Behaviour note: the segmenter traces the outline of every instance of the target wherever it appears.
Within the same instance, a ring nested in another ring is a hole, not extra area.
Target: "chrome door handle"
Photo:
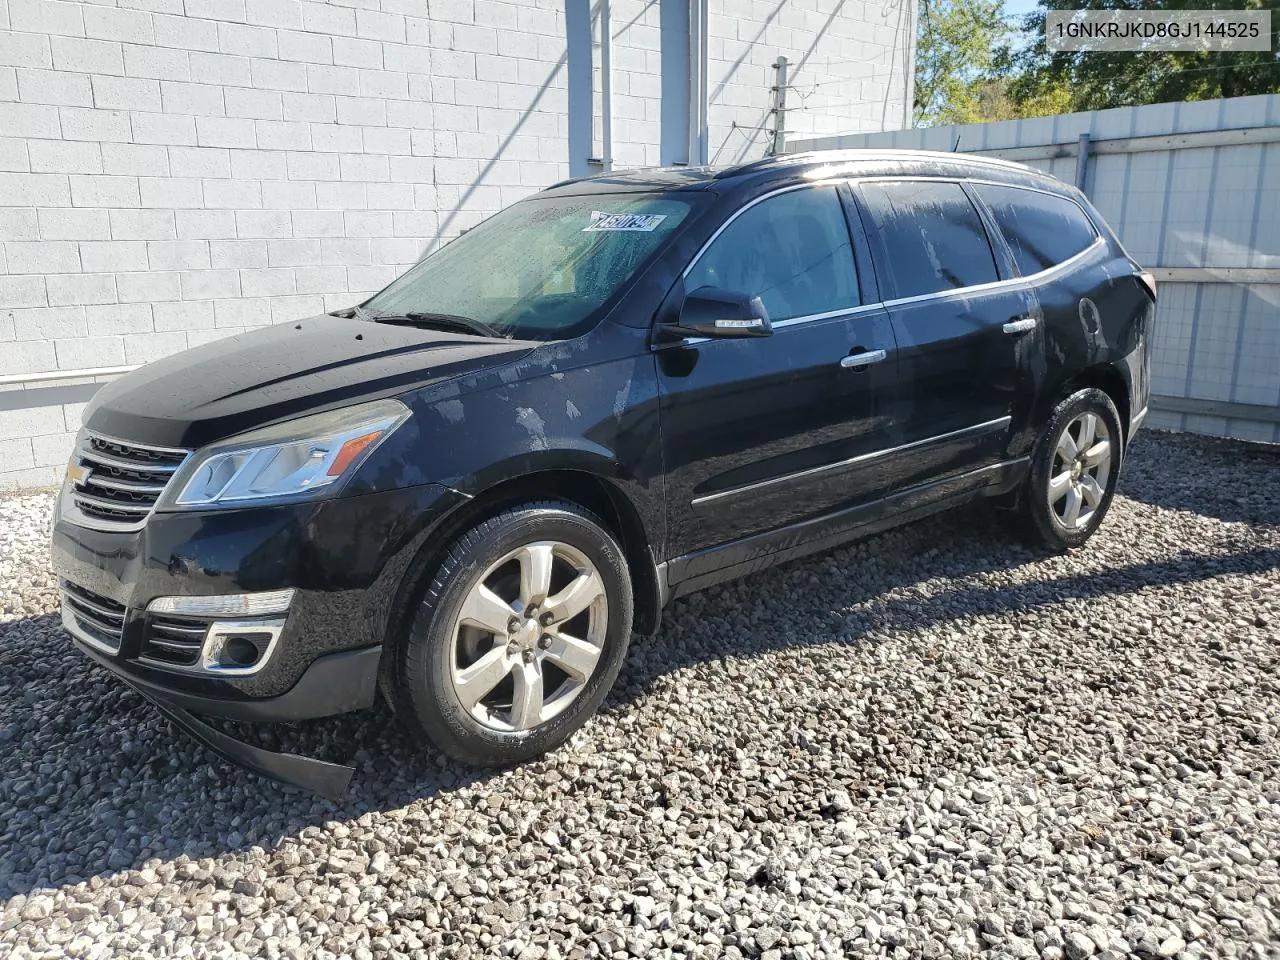
[[[887,355],[886,351],[882,350],[868,351],[843,357],[840,361],[840,367],[848,369],[859,369],[883,361]]]
[[[1005,323],[1003,329],[1005,333],[1013,335],[1023,333],[1034,329],[1038,323],[1038,319],[1033,317],[1026,317]]]

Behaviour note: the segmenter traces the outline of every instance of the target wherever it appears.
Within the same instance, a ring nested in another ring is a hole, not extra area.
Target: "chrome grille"
[[[61,588],[63,624],[71,633],[93,646],[112,654],[119,650],[127,611],[124,605],[94,593],[67,581],[62,581]]]
[[[197,664],[210,623],[192,619],[151,615],[149,620],[141,657],[161,665],[191,667]]]
[[[87,517],[106,524],[124,526],[140,525],[149,514],[175,473],[189,454],[184,449],[162,448],[134,444],[86,433],[77,445],[73,460],[80,469],[75,477],[71,497],[77,509]]]

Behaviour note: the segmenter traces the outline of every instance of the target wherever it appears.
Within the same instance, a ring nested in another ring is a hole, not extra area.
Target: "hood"
[[[122,440],[159,446],[195,448],[265,424],[380,397],[395,396],[420,387],[510,362],[530,352],[536,344],[323,316],[260,329],[193,348],[145,366],[105,386],[92,400],[83,421],[90,430]]]

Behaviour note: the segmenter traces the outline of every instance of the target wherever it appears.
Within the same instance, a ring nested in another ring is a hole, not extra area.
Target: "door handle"
[[[1037,318],[1033,317],[1026,317],[1013,320],[1004,324],[1003,329],[1006,334],[1014,335],[1023,333],[1031,330],[1035,328],[1039,322]]]
[[[847,355],[840,360],[840,367],[848,369],[860,369],[882,361],[886,358],[887,354],[884,349]]]

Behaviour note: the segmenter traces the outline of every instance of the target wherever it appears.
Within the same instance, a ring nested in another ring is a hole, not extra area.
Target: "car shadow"
[[[213,856],[256,846],[271,849],[300,831],[403,806],[507,773],[464,769],[415,741],[383,705],[362,713],[291,725],[254,727],[261,745],[355,765],[357,771],[348,795],[337,804],[264,779],[223,762],[163,719],[151,705],[72,648],[53,613],[0,624],[0,898],[140,866],[150,860]],[[966,618],[1280,568],[1280,549],[1263,547],[1216,555],[1184,553],[1166,559],[992,588],[971,583],[974,575],[1027,563],[1042,555],[1011,541],[1005,529],[983,510],[962,517],[924,521],[890,538],[875,538],[677,601],[663,629],[653,638],[636,637],[621,676],[602,709],[613,712],[646,695],[670,672],[719,658],[745,658],[795,646],[861,642],[946,621],[963,609]],[[829,564],[876,563],[879,581],[904,588],[921,579],[950,580],[955,588],[880,602],[875,588],[830,584],[821,571]],[[212,800],[210,808],[238,812],[229,822],[210,822],[185,810],[193,794]],[[688,629],[690,614],[700,623],[744,622],[743,630]],[[529,777],[556,763],[555,756],[520,768]],[[805,582],[805,611],[785,602]],[[26,836],[53,837],[42,850],[23,847]],[[758,598],[750,621],[743,621],[743,596]]]
[[[661,633],[653,638],[637,638],[646,651],[641,658],[642,668],[620,677],[627,699],[643,695],[667,673],[713,659],[751,657],[807,643],[862,642],[872,633],[878,638],[935,627],[963,613],[964,619],[979,618],[1128,594],[1152,587],[1168,588],[1228,576],[1256,574],[1280,569],[1280,547],[1260,547],[1227,554],[1208,555],[1186,551],[1172,558],[998,587],[959,586],[955,589],[864,604],[864,609],[842,615],[838,609],[861,602],[853,596],[817,598],[811,590],[805,596],[815,613],[796,618],[794,608],[788,614],[786,631],[773,629],[767,620],[753,620],[753,629],[729,643],[721,630],[682,634],[678,643],[671,643]],[[727,594],[724,598],[707,599],[697,616],[710,620],[742,616],[742,610]],[[739,582],[744,591],[775,591],[789,596],[787,584],[753,584],[750,578]],[[949,577],[963,578],[967,574],[947,573]]]

